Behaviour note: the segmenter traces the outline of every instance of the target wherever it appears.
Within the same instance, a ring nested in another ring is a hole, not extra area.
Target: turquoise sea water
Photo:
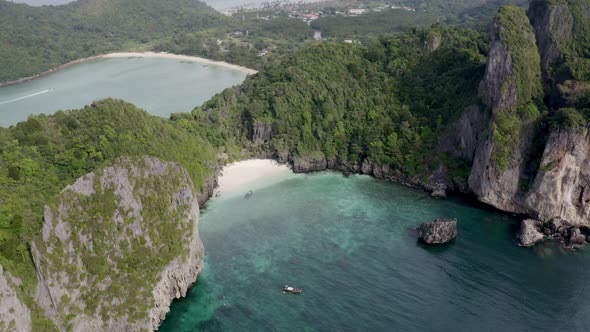
[[[122,58],[97,60],[76,65],[42,78],[16,85],[0,88],[0,126],[8,127],[24,120],[31,114],[52,113],[58,110],[78,109],[97,100],[110,97],[123,99],[136,105],[155,115],[166,117],[175,112],[188,112],[224,89],[241,83],[247,75],[239,71],[211,65],[206,66],[197,62],[187,63],[175,59],[155,58],[145,58],[135,59]]]
[[[517,247],[513,233],[518,220],[506,215],[473,207],[458,199],[439,201],[432,199],[424,192],[362,176],[345,177],[333,172],[311,175],[292,175],[275,184],[255,190],[251,199],[244,199],[242,195],[213,199],[202,213],[200,228],[206,251],[206,267],[198,282],[186,298],[175,302],[160,331],[456,331],[588,330],[586,319],[590,314],[588,251],[565,251],[550,243],[534,249]],[[414,229],[419,223],[442,217],[459,218],[459,236],[452,244],[429,248],[417,242]],[[280,289],[285,284],[305,289],[302,295],[283,294]]]

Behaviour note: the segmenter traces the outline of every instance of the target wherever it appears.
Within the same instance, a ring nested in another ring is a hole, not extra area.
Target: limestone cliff
[[[11,276],[8,272],[3,271],[3,267],[0,265],[0,331],[31,331],[32,327],[31,318],[31,313],[25,304],[23,304],[19,298],[15,289],[20,284],[20,280]]]
[[[523,212],[522,206],[523,192],[521,184],[525,177],[526,163],[533,139],[538,112],[530,101],[541,94],[539,55],[536,48],[534,33],[524,12],[514,7],[503,7],[494,22],[491,34],[492,42],[484,79],[480,86],[480,97],[491,113],[491,120],[485,127],[478,141],[471,173],[469,177],[469,187],[481,201],[506,211]]]
[[[541,63],[544,77],[548,78],[552,66],[562,60],[563,55],[560,49],[559,41],[570,38],[572,34],[573,24],[573,18],[572,13],[568,5],[565,1],[559,2],[551,2],[543,0],[535,0],[531,2],[528,12],[528,15],[533,26],[535,33],[541,58]]]
[[[526,199],[527,212],[537,219],[544,221],[560,218],[573,226],[590,226],[590,135],[588,127],[557,130],[552,133],[547,142],[538,174]]]
[[[478,105],[470,105],[462,114],[458,120],[450,125],[448,130],[441,138],[438,143],[436,150],[447,154],[453,157],[462,159],[472,164],[475,157],[476,149],[480,140],[486,138],[481,136],[486,128],[487,120],[483,113]]]
[[[544,75],[547,95],[545,99],[555,122],[560,122],[548,128],[548,137],[536,177],[527,195],[524,206],[527,213],[545,223],[559,224],[564,229],[589,226],[590,203],[590,193],[587,188],[590,184],[590,171],[588,126],[583,126],[587,121],[575,107],[587,107],[578,101],[590,98],[589,82],[579,81],[587,76],[576,69],[580,61],[587,61],[590,44],[587,39],[590,26],[590,2],[586,0],[562,0],[556,1],[536,0],[531,2],[528,15],[534,27]],[[545,233],[560,233],[556,226]],[[559,109],[562,107],[572,107],[567,109]]]
[[[548,95],[546,99],[549,106],[553,108],[566,107],[576,107],[579,103],[579,97],[587,96],[589,84],[582,81],[590,81],[589,63],[590,45],[590,0],[557,0],[553,1],[541,0],[535,0],[531,2],[528,14],[536,34],[546,88]]]
[[[171,301],[184,295],[190,285],[196,281],[203,264],[203,247],[198,234],[199,207],[192,182],[187,172],[177,164],[164,162],[154,158],[146,157],[140,160],[119,159],[106,169],[85,175],[63,191],[58,197],[57,204],[46,207],[42,235],[31,245],[38,279],[35,299],[61,330],[86,331],[123,331],[156,330],[168,311]]]
[[[482,100],[492,112],[492,120],[486,131],[488,138],[478,145],[469,181],[470,189],[484,202],[506,211],[528,214],[536,219],[523,224],[521,235],[522,246],[532,245],[545,235],[557,239],[566,246],[576,246],[585,243],[590,232],[590,140],[586,118],[590,97],[588,66],[590,19],[590,0],[533,0],[527,14],[534,28],[535,37],[531,36],[531,27],[516,9],[500,11],[492,31],[492,42],[485,79],[481,84],[480,93]],[[542,72],[544,87],[540,91],[538,71]],[[546,111],[542,117],[536,106],[541,105]]]

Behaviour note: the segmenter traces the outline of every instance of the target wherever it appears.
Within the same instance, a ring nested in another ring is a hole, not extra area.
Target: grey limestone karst
[[[28,307],[22,302],[17,293],[16,288],[20,286],[21,281],[7,273],[0,264],[0,331],[31,331],[32,326],[31,317],[31,313]]]
[[[156,330],[168,311],[172,300],[185,295],[187,290],[196,280],[203,266],[203,248],[198,232],[199,207],[195,190],[187,172],[180,165],[149,157],[137,160],[119,159],[110,167],[83,176],[61,193],[56,205],[46,207],[42,235],[31,245],[38,279],[35,300],[60,330],[87,331],[127,331]]]

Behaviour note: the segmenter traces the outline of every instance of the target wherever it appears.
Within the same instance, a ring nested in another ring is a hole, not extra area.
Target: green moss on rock
[[[498,166],[501,171],[505,171],[509,166],[512,152],[520,140],[520,133],[523,120],[527,122],[538,119],[540,114],[532,101],[541,98],[543,94],[541,74],[540,56],[535,41],[535,36],[531,24],[523,9],[511,6],[506,6],[501,8],[496,17],[495,22],[499,31],[499,42],[504,44],[511,60],[512,66],[512,72],[510,76],[506,77],[502,83],[502,94],[509,95],[508,90],[514,86],[516,90],[516,100],[512,101],[508,107],[499,108],[494,110],[494,121],[493,125],[494,147],[491,158]]]
[[[60,310],[57,319],[66,326],[76,316],[82,314],[92,317],[97,317],[104,323],[114,320],[123,320],[128,324],[149,322],[149,310],[154,307],[154,296],[152,292],[166,266],[177,257],[182,257],[188,262],[185,251],[193,237],[194,220],[190,218],[194,202],[192,183],[187,173],[177,164],[165,163],[149,157],[133,162],[125,158],[116,162],[113,166],[84,177],[59,195],[59,204],[51,209],[51,213],[41,236],[36,242],[41,253],[40,258],[51,293],[64,295],[53,299]]]

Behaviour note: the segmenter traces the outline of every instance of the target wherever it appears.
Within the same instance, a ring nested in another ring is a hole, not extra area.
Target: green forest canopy
[[[224,26],[227,18],[199,1],[193,0],[115,0],[109,1],[81,0],[62,6],[33,7],[0,0],[0,76],[0,82],[11,80],[36,74],[70,61],[103,53],[120,50],[128,50],[160,40],[170,38],[177,33],[185,31],[196,31],[212,27]]]

